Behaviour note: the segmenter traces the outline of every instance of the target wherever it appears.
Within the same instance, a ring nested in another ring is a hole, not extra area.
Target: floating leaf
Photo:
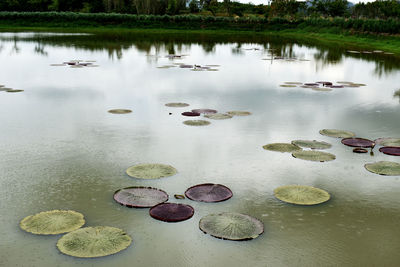
[[[376,144],[372,141],[367,139],[361,138],[357,138],[351,137],[349,138],[345,138],[341,140],[341,143],[348,146],[355,147],[361,147],[365,148],[374,147],[375,145]]]
[[[395,162],[385,161],[380,161],[373,163],[365,164],[365,168],[369,171],[374,173],[382,175],[395,176],[400,176],[400,164]]]
[[[333,85],[332,82],[324,81],[320,81],[316,83],[321,84],[323,85],[326,86],[330,85],[328,86]]]
[[[286,186],[282,186],[275,189],[274,192],[275,197],[282,201],[293,204],[302,205],[315,205],[323,203],[330,199],[330,194],[324,190],[310,186],[298,185],[288,185]]]
[[[358,51],[349,50],[348,52],[347,50],[348,53],[359,54],[361,53]]]
[[[190,199],[195,201],[206,202],[219,202],[224,201],[232,197],[232,191],[227,187],[223,185],[219,184],[205,183],[207,184],[201,184],[193,186],[189,188],[185,191],[185,195]]]
[[[28,216],[21,220],[20,225],[21,229],[34,234],[48,235],[52,235],[69,232],[77,229],[84,225],[85,222],[83,214],[70,210],[53,210],[49,211],[41,212],[37,214]]]
[[[181,115],[186,116],[200,116],[200,113],[194,112],[184,112],[182,113],[181,114]]]
[[[50,66],[66,66],[66,64],[50,64]]]
[[[291,152],[299,150],[303,150],[298,146],[293,144],[287,143],[272,143],[270,144],[265,145],[262,147],[266,150],[281,152]]]
[[[25,90],[17,89],[10,89],[8,90],[5,91],[9,93],[15,93],[22,92]]]
[[[302,83],[300,82],[284,82],[285,84],[292,85],[302,85]]]
[[[209,114],[203,115],[207,118],[217,120],[229,119],[233,117],[232,115],[219,113],[214,113],[216,114]]]
[[[158,189],[150,187],[132,186],[134,187],[129,187],[117,190],[114,194],[114,200],[120,204],[128,207],[141,208],[145,208],[152,207],[156,205],[168,201],[168,195],[165,191]]]
[[[291,142],[291,143],[300,147],[315,149],[326,149],[331,148],[332,145],[326,142],[313,140],[295,140]]]
[[[320,85],[317,83],[304,83],[305,86],[316,86],[316,87]]]
[[[57,248],[64,254],[76,257],[87,258],[100,257],[114,254],[127,248],[131,244],[132,240],[130,236],[121,229],[107,226],[98,226],[94,227],[87,227],[76,230],[65,235],[58,240],[57,244]]]
[[[177,170],[173,167],[169,165],[159,164],[138,164],[140,165],[136,165],[129,167],[126,171],[126,173],[130,176],[134,178],[143,179],[156,179],[158,178],[171,176],[177,173]]]
[[[375,143],[379,145],[386,146],[391,146],[400,147],[400,138],[379,138],[375,140]]]
[[[298,87],[296,85],[288,84],[283,84],[278,86],[282,87],[286,87],[289,88],[294,87]]]
[[[385,154],[395,156],[400,156],[400,147],[388,146],[387,146],[380,148],[379,151]]]
[[[204,114],[212,114],[217,113],[217,110],[211,109],[193,109],[192,112],[194,112]]]
[[[178,103],[169,103],[165,104],[165,106],[170,107],[186,107],[190,105],[186,103],[182,103],[176,102]]]
[[[226,113],[232,116],[247,116],[252,114],[251,112],[245,111],[230,111],[226,112]]]
[[[311,87],[312,90],[317,91],[325,92],[332,91],[332,89],[324,87],[320,88],[322,87]]]
[[[155,218],[155,219],[167,222],[178,222],[186,220],[192,217],[194,213],[194,209],[189,205],[173,203],[162,203],[151,208],[149,213],[151,217]]]
[[[363,148],[357,147],[358,148],[354,148],[353,151],[355,153],[366,153],[369,151]]]
[[[113,110],[108,110],[109,113],[116,114],[125,114],[133,112],[131,111],[133,110],[125,109],[111,109]]]
[[[342,138],[346,138],[355,136],[355,133],[348,131],[339,130],[333,129],[324,129],[319,131],[320,134],[323,135],[331,137]]]
[[[326,87],[333,88],[344,88],[344,86],[342,85],[331,85]]]
[[[353,84],[353,82],[345,81],[339,81],[336,83],[341,84]]]
[[[293,157],[305,160],[312,161],[317,161],[321,162],[330,161],[334,160],[336,157],[335,155],[329,153],[318,151],[305,151],[301,150],[303,151],[296,151],[292,153],[292,155]]]
[[[190,69],[194,67],[193,65],[182,64],[178,66],[181,68],[190,68]]]
[[[239,241],[255,239],[264,232],[264,227],[262,222],[255,218],[245,214],[229,212],[217,214],[211,214],[204,217],[200,220],[199,225],[200,230],[207,234],[217,238],[229,240]]]
[[[210,121],[200,120],[187,120],[183,122],[185,125],[194,126],[206,126],[212,123],[208,122]]]
[[[174,195],[175,199],[185,199],[185,196],[184,195],[176,194]]]

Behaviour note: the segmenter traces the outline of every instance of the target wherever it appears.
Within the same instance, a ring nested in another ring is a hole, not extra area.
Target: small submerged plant
[[[117,253],[127,248],[132,243],[132,238],[122,230],[118,228],[106,226],[98,226],[94,227],[87,227],[76,230],[65,235],[58,240],[57,244],[57,248],[64,254],[76,257],[85,258],[101,257]]]
[[[47,211],[25,217],[20,223],[20,227],[25,231],[35,234],[44,235],[54,235],[69,232],[75,230],[79,228],[85,224],[84,216],[80,213],[70,210],[53,210],[51,211]]]
[[[129,167],[126,171],[126,173],[131,177],[141,179],[157,179],[159,178],[171,176],[176,174],[177,170],[173,167],[169,165],[161,164],[138,164],[140,165],[136,165]]]
[[[249,240],[256,238],[264,232],[264,226],[262,222],[255,218],[245,214],[230,212],[224,212],[226,213],[212,214],[208,215],[202,218],[199,223],[199,227],[201,231],[214,237],[222,239],[238,241]]]
[[[324,190],[310,186],[298,185],[285,185],[287,186],[282,186],[275,189],[274,192],[275,197],[282,201],[292,204],[303,205],[315,205],[323,203],[330,199],[330,194]]]

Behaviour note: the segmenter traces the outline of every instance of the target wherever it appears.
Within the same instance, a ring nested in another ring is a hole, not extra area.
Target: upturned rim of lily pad
[[[290,152],[302,150],[302,148],[296,145],[289,143],[271,143],[266,145],[265,146],[264,144],[263,149],[271,151],[282,152],[282,153],[286,152]]]
[[[110,113],[115,114],[127,114],[132,112],[132,110],[126,109],[112,109],[107,111]]]
[[[300,151],[294,151],[292,154],[293,157],[304,160],[319,162],[324,162],[331,161],[336,159],[336,156],[333,154],[325,152],[319,151],[302,150]]]
[[[193,109],[192,112],[194,112],[202,114],[213,114],[217,113],[217,110],[211,109]]]
[[[190,105],[188,103],[178,102],[172,102],[170,103],[166,103],[165,106],[170,107],[186,107]]]
[[[375,142],[371,140],[363,138],[354,137],[350,137],[348,138],[343,138],[341,141],[341,143],[347,146],[354,147],[368,148],[372,148],[375,146]]]
[[[187,121],[183,121],[183,124],[190,126],[206,126],[211,124],[211,122],[204,120],[185,120]]]
[[[115,192],[113,197],[115,201],[121,205],[131,208],[149,208],[161,203],[168,201],[169,197],[167,193],[163,190],[157,188],[141,186],[134,186],[130,187],[119,189]],[[122,194],[128,194],[131,196],[122,196]],[[143,191],[144,194],[140,194],[140,191]]]
[[[222,113],[215,113],[213,114],[205,114],[204,117],[215,120],[219,120],[230,119],[234,116],[228,114]]]
[[[386,147],[382,147],[378,150],[381,152],[388,155],[396,156],[400,156],[400,147],[392,146],[384,146]]]
[[[190,205],[178,203],[162,203],[152,207],[149,212],[150,216],[154,218],[155,219],[166,222],[178,222],[187,220],[191,218],[194,214],[194,209]]]
[[[251,240],[256,238],[261,235],[264,231],[264,227],[263,223],[259,220],[253,217],[246,214],[239,213],[233,212],[224,212],[222,213],[214,214],[210,214],[205,216],[200,219],[199,224],[199,229],[203,232],[212,236],[219,239],[237,241],[242,241]]]
[[[126,174],[131,177],[139,179],[155,179],[172,176],[176,174],[177,170],[172,166],[164,164],[152,163],[142,163],[144,164],[139,164],[131,166],[126,170]]]
[[[252,115],[252,113],[247,111],[243,111],[236,110],[232,111],[229,111],[225,113],[228,114],[232,116],[247,116]]]
[[[84,216],[80,213],[75,211],[69,210],[53,210],[49,211],[45,211],[32,215],[26,217],[20,221],[20,228],[25,231],[33,234],[44,235],[55,235],[68,232],[73,231],[81,227],[85,224]]]
[[[115,254],[129,247],[132,242],[132,238],[124,231],[118,228],[107,226],[97,226],[93,227],[84,227],[71,232],[61,237],[57,243],[57,249],[64,254],[75,257],[84,258],[93,258],[106,256]]]
[[[359,147],[357,147],[353,149],[353,152],[356,153],[362,154],[363,153],[367,153],[368,151],[369,150]]]
[[[308,148],[313,149],[328,149],[332,147],[333,146],[329,143],[323,141],[311,140],[293,140],[291,143],[300,147]]]
[[[230,199],[233,195],[232,191],[226,186],[221,184],[207,183],[203,183],[205,184],[201,184],[195,185],[189,188],[185,191],[185,196],[190,199],[194,201],[211,203],[220,202]]]
[[[364,167],[369,171],[376,174],[388,176],[400,176],[400,163],[389,161],[377,161],[379,162],[369,163],[365,164]]]
[[[350,131],[341,130],[333,129],[323,129],[318,132],[322,135],[323,135],[336,138],[343,138],[354,137],[355,135],[356,134]]]
[[[284,185],[286,186],[281,186],[275,189],[274,190],[274,196],[278,199],[284,202],[297,205],[306,205],[304,206],[317,205],[326,202],[330,199],[330,194],[326,191],[322,189],[310,186],[302,185]]]
[[[200,113],[188,111],[189,112],[185,112],[181,113],[181,115],[186,116],[192,117],[195,116],[200,116]]]

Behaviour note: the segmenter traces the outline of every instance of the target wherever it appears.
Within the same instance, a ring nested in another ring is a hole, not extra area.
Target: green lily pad
[[[355,133],[348,131],[333,129],[323,129],[318,132],[322,135],[323,135],[331,137],[342,138],[346,138],[355,136]]]
[[[307,151],[301,150],[303,151],[296,151],[292,153],[292,155],[293,157],[305,160],[312,161],[317,161],[321,162],[330,161],[334,160],[336,157],[335,155],[329,153],[318,151]]]
[[[230,111],[226,112],[226,113],[232,116],[248,116],[252,114],[251,112],[245,111]]]
[[[190,105],[186,103],[175,102],[177,103],[169,103],[165,104],[165,106],[170,107],[186,107]]]
[[[400,164],[396,162],[386,161],[380,161],[378,162],[365,164],[365,168],[369,171],[377,174],[391,176],[400,176]]]
[[[332,147],[332,145],[326,142],[313,140],[293,140],[291,143],[300,147],[315,149],[328,149]]]
[[[77,229],[84,225],[85,222],[83,214],[70,210],[53,210],[51,211],[47,211],[25,217],[20,223],[20,227],[25,231],[35,234],[46,235],[54,235],[69,232]]]
[[[211,122],[203,120],[187,120],[183,122],[185,125],[194,126],[206,126],[210,124],[211,124]]]
[[[159,164],[138,164],[140,165],[136,165],[129,167],[126,171],[126,173],[130,176],[134,178],[143,179],[157,179],[159,178],[171,176],[177,173],[177,170],[173,167],[169,165]]]
[[[310,186],[298,185],[288,185],[286,186],[282,186],[275,189],[274,192],[275,197],[282,201],[293,204],[302,205],[314,205],[326,202],[330,199],[330,194],[324,190]]]
[[[213,114],[205,114],[204,117],[211,119],[218,120],[229,119],[233,117],[232,115],[220,113],[215,113]]]
[[[304,83],[298,82],[284,82],[284,84],[295,85],[301,85]]]
[[[288,88],[293,87],[297,87],[297,85],[291,84],[282,84],[278,86],[283,87],[287,87]]]
[[[132,186],[134,187],[129,187],[117,190],[114,194],[114,200],[120,204],[128,207],[139,208],[148,208],[167,201],[168,199],[168,194],[164,191],[156,188],[148,187],[136,186]]]
[[[333,89],[325,87],[311,87],[311,89],[315,91],[326,92],[332,91]]]
[[[57,248],[64,254],[76,257],[85,258],[101,257],[113,254],[125,249],[131,244],[132,240],[130,236],[122,230],[118,228],[105,226],[97,226],[95,227],[87,227],[76,230],[65,235],[58,240],[57,244]]]
[[[295,151],[302,150],[300,147],[294,144],[286,143],[272,143],[270,144],[265,145],[262,147],[266,150],[281,152],[291,152]]]
[[[400,138],[379,138],[375,140],[375,143],[379,145],[386,146],[391,146],[400,147]]]
[[[113,110],[108,110],[109,113],[116,114],[125,114],[133,112],[131,111],[133,110],[125,109],[111,109]]]
[[[9,93],[15,93],[22,92],[25,90],[17,89],[10,89],[8,90],[5,91]]]
[[[229,212],[217,214],[211,214],[204,217],[200,220],[199,225],[200,230],[207,234],[209,234],[214,237],[222,239],[239,241],[255,239],[264,232],[264,227],[262,222],[257,219],[245,214]]]

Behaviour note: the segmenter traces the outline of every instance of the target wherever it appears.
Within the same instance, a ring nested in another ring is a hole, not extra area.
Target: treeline
[[[353,4],[345,0],[309,0],[305,1],[287,0],[272,0],[264,5],[243,4],[232,0],[124,0],[0,0],[0,11],[17,11],[21,12],[34,11],[48,12],[46,11],[67,12],[98,13],[121,13],[143,15],[171,15],[194,14],[220,16],[261,16],[269,18],[278,17],[289,18],[322,17],[370,18],[375,19],[400,18],[400,0],[378,0],[374,2]]]
[[[278,30],[291,29],[311,31],[317,31],[321,30],[332,32],[351,31],[377,33],[400,34],[400,20],[394,19],[381,20],[377,19],[329,18],[310,18],[290,19],[286,18],[244,17],[239,18],[229,17],[185,15],[139,15],[110,13],[93,13],[53,12],[0,12],[0,25],[13,26],[26,26],[30,27],[34,26],[57,27],[100,27],[149,28],[182,29],[194,30],[199,29],[226,30],[245,30],[258,31],[269,30],[274,31]]]

